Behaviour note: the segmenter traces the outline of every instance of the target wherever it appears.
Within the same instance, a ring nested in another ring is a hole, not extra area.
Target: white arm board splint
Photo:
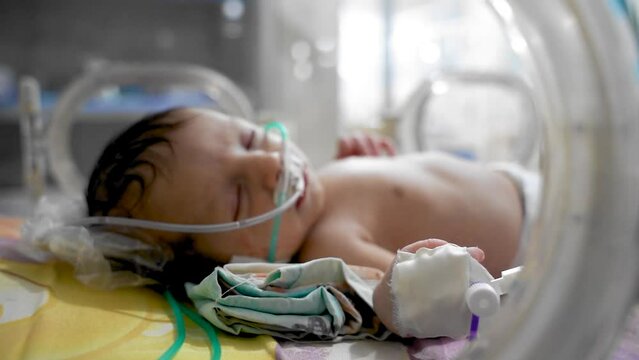
[[[445,336],[459,339],[468,335],[473,338],[477,331],[479,317],[487,317],[496,313],[500,306],[500,295],[506,294],[522,267],[513,268],[503,272],[501,278],[494,279],[486,269],[468,253],[467,248],[447,244],[433,249],[421,248],[415,253],[398,251],[390,283],[393,306],[393,321],[401,336],[423,338]]]

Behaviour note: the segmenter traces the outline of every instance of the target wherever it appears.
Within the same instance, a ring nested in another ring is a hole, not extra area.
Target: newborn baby
[[[291,143],[290,150],[301,162],[305,190],[298,202],[282,215],[276,257],[279,261],[303,261],[324,257],[338,257],[350,264],[368,266],[386,270],[393,261],[396,250],[422,239],[439,238],[461,246],[481,248],[485,254],[484,265],[494,275],[510,266],[517,251],[523,216],[523,206],[517,188],[508,176],[485,166],[438,153],[421,153],[393,156],[352,156],[332,162],[316,171],[297,147]],[[110,144],[100,158],[92,174],[86,196],[90,216],[117,216],[187,224],[211,224],[235,221],[262,214],[274,208],[274,193],[281,173],[280,144],[255,124],[206,109],[180,108],[153,115],[133,125]],[[267,258],[272,220],[251,227],[225,233],[203,234],[172,233],[152,230],[138,230],[140,237],[172,248],[175,260],[193,253],[219,263],[229,262],[235,255],[263,259]]]

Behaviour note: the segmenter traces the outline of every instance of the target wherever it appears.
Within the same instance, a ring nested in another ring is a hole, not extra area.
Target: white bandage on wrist
[[[451,244],[447,244],[433,249],[423,248],[414,253],[398,251],[390,282],[393,307],[393,323],[402,337],[416,337],[421,338],[445,336],[459,338],[467,335],[469,329],[471,314],[465,301],[466,291],[471,284],[477,282],[489,282],[494,279],[487,270],[468,254],[468,249]]]

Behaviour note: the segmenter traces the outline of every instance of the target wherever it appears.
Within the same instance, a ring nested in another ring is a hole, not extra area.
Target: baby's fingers
[[[395,156],[397,153],[396,149],[392,141],[386,138],[382,138],[380,141],[380,146],[383,151],[384,152],[389,156]]]
[[[478,247],[468,247],[467,250],[470,255],[476,260],[479,262],[483,262],[483,261],[485,258],[485,254],[483,250]]]
[[[338,152],[336,158],[339,159],[354,155],[354,148],[353,139],[344,137],[339,139],[338,144]]]
[[[427,248],[432,249],[444,245],[448,244],[448,242],[444,240],[438,239],[427,239],[418,241],[414,243],[408,245],[401,249],[403,251],[415,253],[418,249],[423,248]]]
[[[440,239],[428,239],[424,240],[421,240],[406,246],[400,250],[415,253],[419,249],[424,247],[431,249],[444,245],[448,244],[448,242],[444,240]],[[477,247],[468,247],[467,250],[470,255],[476,260],[480,262],[484,261],[485,258],[485,254],[483,250]]]

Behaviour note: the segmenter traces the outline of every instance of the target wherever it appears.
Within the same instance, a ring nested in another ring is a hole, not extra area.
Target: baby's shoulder
[[[307,235],[307,240],[320,242],[324,243],[336,241],[341,241],[355,237],[360,238],[364,236],[365,226],[360,222],[356,216],[348,216],[348,214],[338,210],[339,209],[333,209],[332,211],[326,212],[319,218]]]
[[[360,241],[366,237],[366,229],[359,223],[350,217],[342,217],[329,215],[321,217],[307,235],[303,245],[298,254],[298,258],[302,261],[323,257],[335,256],[340,257],[344,249],[351,248],[354,242]]]

